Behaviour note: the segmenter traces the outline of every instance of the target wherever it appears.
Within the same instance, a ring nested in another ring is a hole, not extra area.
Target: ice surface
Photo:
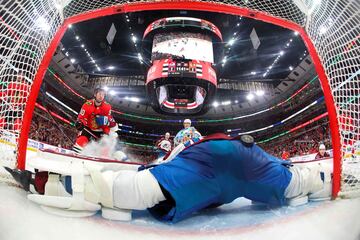
[[[272,208],[261,205],[251,205],[251,202],[245,199],[238,199],[232,203],[216,209],[211,209],[195,214],[191,217],[176,224],[165,224],[154,219],[145,211],[137,211],[133,213],[133,220],[129,222],[118,222],[102,219],[100,215],[86,218],[67,218],[55,216],[45,212],[38,206],[26,199],[26,193],[20,189],[0,182],[0,240],[34,240],[49,239],[53,240],[76,239],[84,240],[101,239],[109,240],[116,239],[203,239],[274,239],[279,240],[306,239],[327,240],[332,239],[360,240],[360,199],[340,200],[314,203],[296,208],[292,207]]]

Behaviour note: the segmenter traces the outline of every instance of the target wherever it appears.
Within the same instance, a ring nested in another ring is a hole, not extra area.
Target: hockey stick
[[[97,140],[98,138],[99,140],[99,137],[95,135],[89,130],[85,127],[81,130],[84,130]]]

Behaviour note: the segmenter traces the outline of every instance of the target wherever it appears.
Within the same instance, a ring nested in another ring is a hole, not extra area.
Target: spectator
[[[319,150],[316,156],[315,155],[315,159],[326,158],[326,157],[330,157],[330,155],[326,152],[326,148],[324,144],[320,144],[319,146]]]
[[[61,133],[60,130],[55,127],[53,121],[40,114],[36,109],[34,114],[30,128],[29,137],[30,139],[34,140],[51,145],[56,146],[62,145],[61,146],[66,149],[71,149],[73,143]],[[72,139],[76,139],[76,133],[73,128],[60,122],[58,122],[59,127],[61,127],[64,133]]]
[[[281,158],[284,160],[288,160],[290,156],[290,154],[285,148],[282,153]]]

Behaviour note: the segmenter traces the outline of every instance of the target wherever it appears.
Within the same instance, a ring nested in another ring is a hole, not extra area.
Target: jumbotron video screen
[[[213,45],[212,41],[210,37],[200,33],[180,32],[175,32],[171,33],[160,33],[155,35],[153,41],[151,61],[170,58],[174,59],[189,59],[203,61],[207,62],[214,63],[213,49]]]

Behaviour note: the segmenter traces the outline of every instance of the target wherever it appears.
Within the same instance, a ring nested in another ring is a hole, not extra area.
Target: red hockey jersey
[[[78,121],[82,121],[83,125],[89,128],[94,131],[102,131],[107,134],[109,133],[111,127],[115,127],[116,123],[111,115],[111,105],[104,101],[102,102],[100,106],[96,106],[94,101],[96,100],[92,99],[87,101],[83,104],[83,105],[78,116]],[[96,117],[99,116],[103,116],[108,117],[109,121],[109,125],[107,126],[99,126],[96,122]]]

